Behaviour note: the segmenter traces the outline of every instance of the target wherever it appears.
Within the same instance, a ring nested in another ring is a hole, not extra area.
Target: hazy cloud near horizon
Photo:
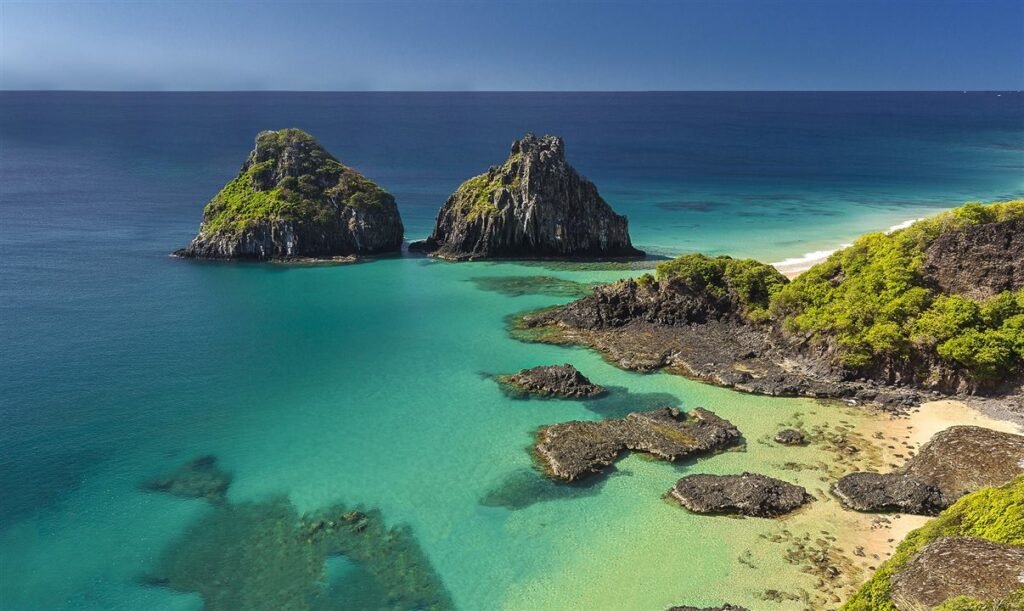
[[[622,0],[521,0],[514,2],[447,0],[352,2],[166,2],[63,1],[41,2],[0,0],[0,89],[165,90],[564,90],[779,89],[1024,89],[1024,1],[993,0],[696,0],[633,2]]]

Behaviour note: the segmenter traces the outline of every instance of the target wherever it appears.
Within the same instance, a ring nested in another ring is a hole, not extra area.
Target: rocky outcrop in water
[[[515,396],[532,396],[580,399],[598,397],[606,392],[602,386],[594,384],[574,367],[568,363],[561,365],[541,366],[522,370],[516,374],[498,376],[498,381]]]
[[[717,607],[706,607],[700,608],[689,606],[677,606],[669,608],[667,611],[749,611],[745,607],[741,607],[729,604]]]
[[[612,464],[624,452],[628,450],[644,452],[668,461],[675,461],[687,456],[724,449],[740,440],[740,432],[733,424],[709,411],[698,407],[685,414],[674,408],[664,408],[646,412],[631,413],[624,418],[598,421],[573,421],[543,427],[538,431],[534,452],[548,474],[560,480],[571,481],[599,472]]]
[[[200,498],[216,503],[224,502],[232,477],[218,467],[216,456],[206,455],[190,460],[170,473],[148,482],[143,485],[144,489],[151,491],[164,492],[177,496],[188,498]]]
[[[793,429],[783,429],[776,433],[774,440],[781,445],[794,446],[804,445],[806,442],[806,437],[801,431]]]
[[[343,165],[308,134],[298,129],[260,132],[256,144],[237,177],[227,184],[206,206],[199,233],[187,247],[174,253],[181,257],[211,259],[332,259],[401,251],[403,225],[393,197],[363,175]]]
[[[890,474],[855,473],[844,476],[833,487],[833,491],[846,507],[859,511],[900,511],[924,515],[932,515],[950,505],[962,496],[984,487],[1003,485],[1024,473],[1024,436],[973,426],[953,426],[937,434],[913,457],[901,468]]]
[[[954,597],[966,596],[996,608],[1017,608],[996,606],[1022,588],[1021,577],[1024,573],[1024,548],[971,537],[945,537],[928,544],[903,568],[891,578],[891,597],[899,611],[916,611],[920,609],[931,609]]]
[[[897,410],[920,403],[923,395],[913,389],[887,387],[868,380],[858,381],[844,380],[841,372],[822,359],[800,353],[781,340],[770,325],[749,323],[743,316],[744,306],[733,291],[721,294],[706,290],[679,278],[662,281],[627,279],[594,289],[592,294],[565,305],[520,316],[515,320],[513,332],[520,340],[560,344],[581,344],[596,349],[622,368],[646,372],[662,368],[707,382],[741,391],[774,396],[802,396],[820,398],[841,398],[876,404]]]
[[[759,474],[745,473],[739,475],[723,475],[696,474],[683,477],[666,494],[692,512],[704,514],[736,514],[755,517],[774,517],[788,513],[812,500],[804,488],[787,482]]]
[[[443,259],[458,260],[501,258],[605,258],[638,257],[644,254],[632,246],[626,218],[615,213],[600,196],[594,184],[579,175],[565,160],[563,139],[553,136],[538,137],[530,134],[512,144],[511,154],[504,164],[466,181],[446,201],[439,212],[433,232],[426,240],[413,244],[409,247]]]
[[[923,273],[926,279],[940,288],[943,292],[959,294],[976,299],[985,299],[1004,291],[1012,291],[1024,288],[1024,217],[1007,221],[979,225],[942,234],[925,250]]]

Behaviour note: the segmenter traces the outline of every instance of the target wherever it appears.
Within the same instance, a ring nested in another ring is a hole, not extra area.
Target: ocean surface
[[[200,609],[204,599],[158,581],[168,558],[216,594],[269,601],[289,584],[271,567],[291,542],[267,536],[255,543],[222,512],[254,507],[256,530],[281,526],[268,498],[302,514],[337,504],[378,511],[389,526],[404,525],[450,599],[461,609],[662,609],[672,604],[746,604],[769,609],[802,608],[796,600],[761,601],[764,588],[814,589],[814,581],[767,541],[784,528],[809,530],[836,519],[809,514],[782,521],[696,517],[660,498],[682,473],[761,471],[824,490],[821,472],[786,470],[795,450],[806,464],[830,460],[822,448],[787,449],[761,442],[784,422],[837,426],[866,416],[813,402],[742,395],[665,374],[640,375],[616,369],[588,350],[521,343],[508,336],[507,316],[573,298],[541,276],[581,282],[614,280],[637,270],[511,263],[443,263],[408,255],[344,267],[182,262],[167,255],[195,235],[204,203],[237,173],[259,130],[298,126],[396,196],[410,240],[426,236],[439,206],[461,181],[505,160],[511,141],[528,131],[563,135],[569,160],[630,223],[634,244],[656,257],[698,251],[782,261],[836,248],[863,232],[879,230],[971,200],[987,201],[1024,196],[1024,95],[1017,93],[677,93],[611,94],[30,93],[0,92],[0,609]],[[660,405],[705,406],[737,423],[747,439],[746,449],[674,466],[633,455],[588,487],[552,487],[534,471],[528,449],[536,427],[558,421],[611,417]],[[568,361],[612,393],[597,402],[513,400],[488,375]],[[296,600],[293,608],[375,608],[384,604],[388,583],[370,583],[358,567],[331,559],[308,576],[326,593],[315,603]],[[221,504],[144,490],[144,483],[202,455],[213,455],[233,479]],[[211,553],[190,553],[180,542],[201,536],[232,559],[230,579],[212,579]]]

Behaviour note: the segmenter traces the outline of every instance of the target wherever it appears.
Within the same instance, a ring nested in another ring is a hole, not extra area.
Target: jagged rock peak
[[[642,252],[632,247],[626,218],[615,213],[599,194],[594,184],[581,176],[566,162],[563,141],[560,137],[528,135],[512,144],[510,155],[504,163],[462,183],[440,209],[433,232],[426,240],[413,244],[412,248],[442,258],[456,260],[495,258],[615,258],[644,256]]]
[[[218,259],[256,259],[331,258],[400,251],[403,237],[403,225],[393,197],[363,175],[342,164],[306,132],[293,128],[258,133],[255,145],[236,178],[230,182],[206,205],[199,233],[187,248],[177,251],[177,256]]]

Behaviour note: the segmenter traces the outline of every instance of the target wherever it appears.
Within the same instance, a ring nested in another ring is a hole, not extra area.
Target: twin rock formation
[[[404,229],[394,198],[369,179],[338,161],[310,135],[298,129],[260,132],[255,146],[238,174],[206,206],[198,236],[174,255],[188,258],[272,260],[337,259],[401,252]],[[615,214],[591,182],[580,176],[566,161],[561,137],[528,135],[512,145],[512,154],[504,164],[463,183],[441,208],[431,237],[409,247],[446,260],[465,260],[487,258],[598,258],[643,256],[631,245],[626,217]]]

